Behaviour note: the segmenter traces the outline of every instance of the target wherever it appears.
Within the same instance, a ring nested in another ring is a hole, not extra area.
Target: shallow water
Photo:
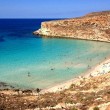
[[[42,19],[38,20],[39,19],[26,19],[22,20],[0,20],[0,81],[6,82],[20,88],[44,88],[63,82],[68,80],[85,72],[94,66],[101,62],[106,58],[110,56],[110,45],[109,43],[90,41],[78,40],[68,39],[46,38],[40,38],[42,37],[32,35],[32,32],[37,29],[40,28],[40,23],[46,20]]]

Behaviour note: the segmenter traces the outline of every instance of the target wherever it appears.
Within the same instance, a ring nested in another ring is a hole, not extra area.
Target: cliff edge
[[[82,17],[76,18],[67,19],[63,20],[56,20],[52,21],[44,22],[41,23],[41,28],[38,30],[34,32],[34,34],[38,34],[43,36],[54,37],[63,37],[68,38],[81,39],[92,40],[103,41],[110,42],[110,11],[104,11],[102,12],[94,12],[86,15]]]

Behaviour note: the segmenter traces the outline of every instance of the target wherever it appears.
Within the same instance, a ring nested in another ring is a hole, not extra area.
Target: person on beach
[[[30,72],[28,72],[28,77],[30,77]]]

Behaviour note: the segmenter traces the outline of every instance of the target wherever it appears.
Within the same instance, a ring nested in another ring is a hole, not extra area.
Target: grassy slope
[[[68,108],[68,110],[75,110],[72,108],[76,108],[79,110],[87,110],[92,107],[95,107],[102,104],[106,104],[110,102],[110,73],[106,74],[99,76],[88,79],[82,78],[79,83],[75,84],[72,84],[70,88],[66,90],[56,93],[51,93],[41,94],[38,96],[37,96],[30,94],[23,94],[19,95],[13,91],[11,90],[1,90],[0,95],[0,108],[2,108],[10,110],[14,109],[15,110],[19,110],[20,108],[24,110],[25,109],[30,109],[38,107],[44,108],[50,106],[55,108],[56,105],[60,107],[61,105],[64,107]],[[73,107],[68,107],[71,105]],[[101,109],[104,110],[104,108]]]

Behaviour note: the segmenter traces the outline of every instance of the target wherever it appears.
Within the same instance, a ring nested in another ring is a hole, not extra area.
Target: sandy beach
[[[78,108],[82,107],[83,108],[88,108],[83,110],[93,110],[93,108],[97,106],[98,108],[99,106],[100,110],[105,110],[105,108],[109,107],[110,101],[110,59],[108,59],[104,61],[99,65],[89,71],[88,74],[86,73],[78,77],[66,82],[52,87],[41,91],[39,94],[34,94],[34,91],[26,90],[3,90],[0,91],[0,97],[2,97],[3,101],[6,101],[5,103],[5,107],[8,108],[10,107],[11,109],[14,105],[15,108],[20,108],[21,106],[26,109],[26,108],[31,109],[32,109],[34,106],[35,110],[39,110],[39,104],[43,110],[48,110],[52,109],[59,110],[59,108],[62,110],[61,107],[67,108],[65,107],[70,108],[74,107]],[[7,98],[9,99],[7,103],[7,99]],[[53,105],[53,106],[50,105],[54,104]],[[66,102],[66,106],[65,103],[65,102]],[[89,102],[88,100],[89,98]],[[54,93],[51,93],[52,92]],[[84,105],[86,106],[83,106]]]
[[[45,88],[47,89],[42,89],[40,92],[40,94],[44,94],[50,92],[57,92],[62,91],[69,88],[72,84],[80,85],[80,81],[84,79],[91,79],[89,78],[94,77],[102,75],[107,73],[110,72],[110,58],[108,58],[106,59],[99,64],[93,67],[89,70],[87,72],[83,73],[79,76],[73,78],[69,80],[58,84],[51,87]],[[11,88],[7,91],[5,91],[6,94],[10,94],[10,90],[12,92],[14,88],[15,87]],[[35,90],[30,90],[34,93],[32,94],[36,94],[37,93],[33,91]],[[11,93],[13,94],[16,92]]]
[[[50,92],[57,92],[67,89],[72,85],[70,84],[79,84],[79,82],[85,78],[89,78],[99,76],[103,74],[105,74],[109,72],[110,70],[110,58],[108,58],[102,62],[94,67],[90,70],[85,73],[84,73],[81,75],[77,77],[63,83],[58,84],[52,87],[46,88],[48,89],[44,89],[41,91],[41,95],[42,94]]]

